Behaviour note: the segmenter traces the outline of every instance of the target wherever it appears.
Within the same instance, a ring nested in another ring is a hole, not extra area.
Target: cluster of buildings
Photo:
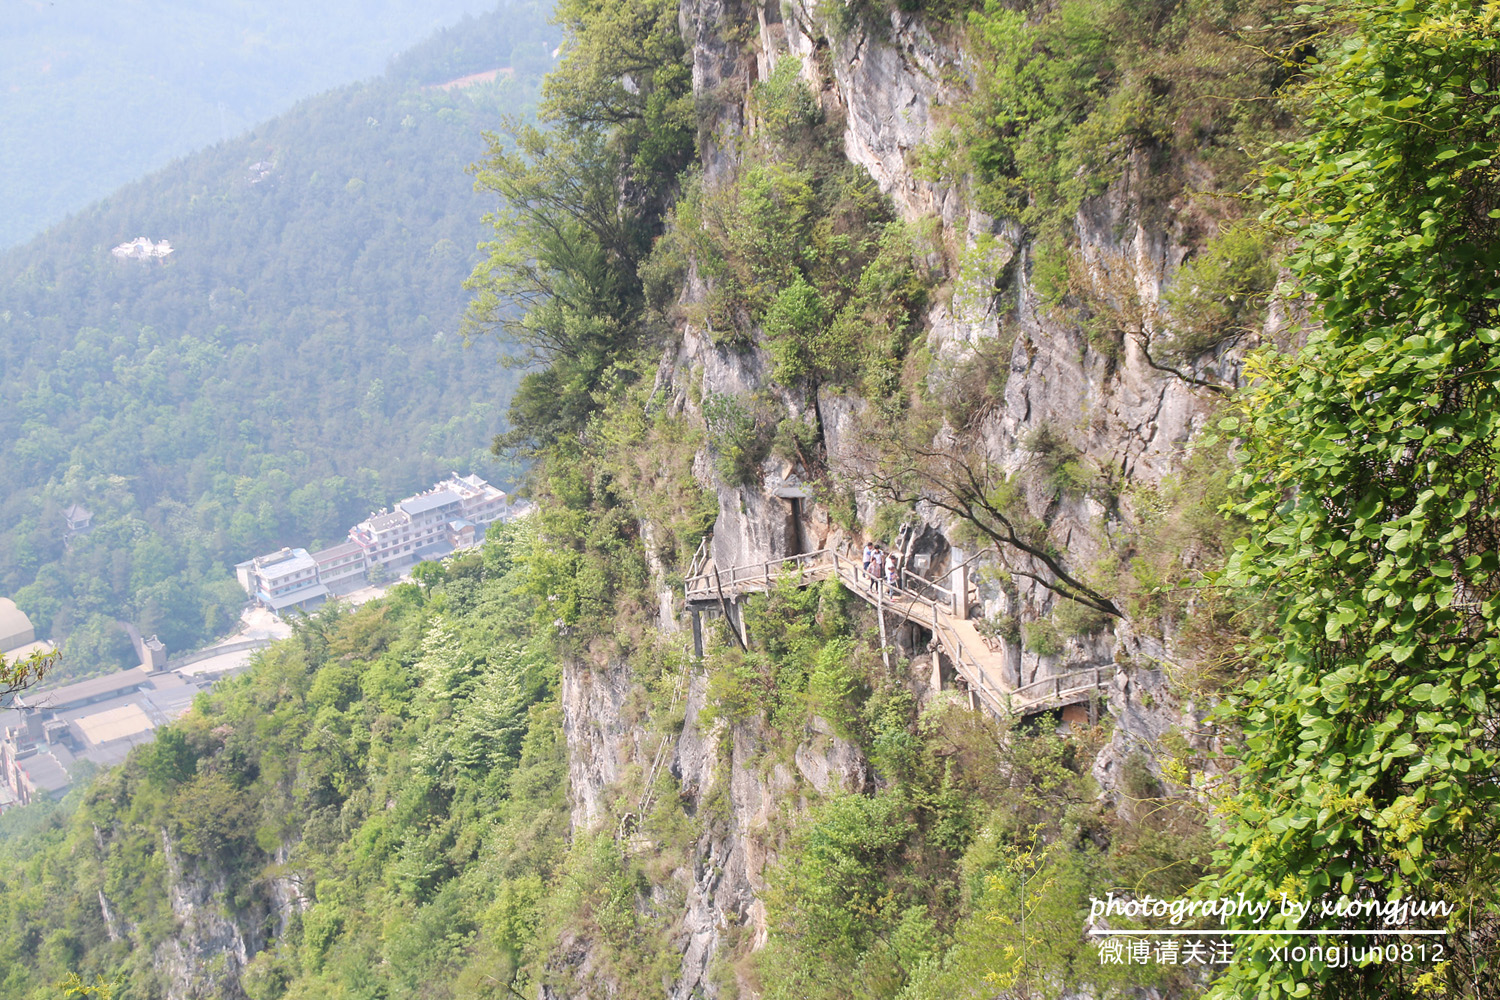
[[[129,630],[141,664],[135,668],[58,687],[19,694],[0,716],[0,810],[60,795],[73,783],[80,763],[106,767],[121,762],[132,746],[152,740],[155,730],[186,712],[197,694],[211,685],[218,675],[197,670],[185,662],[174,670],[168,666],[166,650],[156,637],[145,638]],[[51,650],[51,643],[36,641],[30,619],[8,599],[0,599],[0,645],[7,660],[27,655],[33,649]]]
[[[304,548],[285,548],[236,565],[236,576],[253,601],[278,614],[290,607],[312,607],[334,594],[346,593],[369,584],[371,571],[394,574],[418,562],[441,557],[479,542],[488,523],[509,519],[521,512],[510,504],[507,494],[476,475],[460,476],[455,472],[429,489],[398,502],[392,509],[378,511],[348,530],[348,540],[311,554]]]
[[[213,678],[143,664],[132,669],[14,698],[14,707],[0,716],[6,722],[0,735],[0,809],[61,795],[72,784],[81,761],[105,768],[120,763],[133,746],[153,740],[155,731],[186,712],[199,692],[210,686]]]
[[[146,237],[142,236],[112,248],[111,253],[119,259],[150,260],[160,260],[173,253],[174,249],[168,240],[154,242]]]
[[[49,689],[23,691],[0,714],[0,810],[63,794],[90,766],[109,767],[122,762],[132,746],[153,741],[156,730],[187,712],[195,698],[221,677],[245,668],[252,648],[264,646],[269,640],[239,642],[168,661],[166,649],[155,636],[144,638],[132,627],[126,625],[140,665],[131,669]],[[416,562],[440,557],[480,542],[486,525],[525,513],[505,493],[476,475],[451,477],[368,517],[350,529],[347,541],[312,554],[301,548],[286,548],[237,565],[236,574],[253,601],[275,612],[316,604],[333,593],[346,593],[367,585],[375,569],[394,576]],[[55,648],[49,642],[37,640],[32,622],[10,599],[0,598],[0,651],[7,661]],[[88,532],[92,514],[76,504],[64,512],[69,538]]]

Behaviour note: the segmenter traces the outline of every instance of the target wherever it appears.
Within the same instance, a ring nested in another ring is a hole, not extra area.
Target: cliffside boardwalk
[[[902,569],[897,587],[870,580],[857,560],[831,548],[788,557],[719,569],[706,555],[706,548],[701,546],[684,585],[685,606],[695,614],[694,631],[699,629],[697,613],[718,608],[733,629],[738,628],[740,642],[746,641],[742,615],[737,626],[730,608],[745,594],[769,591],[784,576],[791,575],[801,587],[836,577],[852,592],[876,607],[883,617],[886,611],[931,631],[938,649],[947,657],[968,688],[972,703],[999,717],[1034,714],[1089,700],[1114,675],[1113,665],[1069,672],[1015,688],[1005,681],[1003,650],[992,648],[972,622],[954,611],[958,605],[953,591]]]

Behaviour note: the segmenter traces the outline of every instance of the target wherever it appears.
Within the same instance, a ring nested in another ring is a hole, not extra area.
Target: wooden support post
[[[932,653],[932,668],[930,685],[934,692],[940,692],[942,688],[941,655],[939,651],[934,649]]]
[[[725,617],[726,623],[732,634],[740,644],[742,649],[748,652],[748,648],[740,631],[736,630],[730,604],[726,599],[717,566],[715,566],[714,571],[715,582],[720,608]],[[733,570],[731,570],[731,580],[733,580]]]
[[[748,651],[748,635],[745,616],[743,598],[736,603],[739,619],[739,629],[742,648]]]
[[[696,660],[701,661],[704,656],[703,630],[700,611],[694,609],[691,613],[694,650]]]
[[[879,630],[883,663],[888,672],[891,668],[889,649],[884,615],[883,592],[883,585],[882,581],[876,581],[875,586],[877,601],[877,615],[879,623]]]

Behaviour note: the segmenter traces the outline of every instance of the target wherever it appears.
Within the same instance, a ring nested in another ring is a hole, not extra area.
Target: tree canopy
[[[1480,994],[1479,980],[1493,975],[1500,924],[1500,785],[1500,673],[1500,498],[1496,478],[1500,425],[1500,14],[1493,5],[1447,0],[1432,4],[1354,2],[1336,7],[1348,37],[1329,45],[1301,93],[1313,128],[1268,178],[1276,201],[1271,216],[1297,245],[1289,264],[1317,322],[1303,351],[1259,356],[1239,415],[1225,418],[1223,430],[1244,435],[1243,513],[1253,530],[1230,561],[1228,581],[1274,598],[1280,614],[1255,647],[1266,669],[1228,703],[1243,736],[1237,792],[1228,800],[1227,880],[1216,891],[1308,900],[1409,898],[1453,903],[1447,927],[1448,960],[1433,968],[1387,963],[1351,968],[1275,959],[1265,947],[1248,947],[1250,962],[1231,967],[1218,995],[1353,997]]]
[[[181,652],[227,630],[245,599],[229,568],[281,545],[330,545],[363,515],[456,470],[504,481],[510,469],[490,458],[487,441],[504,427],[504,407],[513,378],[494,364],[499,352],[461,349],[462,279],[472,265],[486,199],[476,196],[463,168],[483,150],[480,131],[535,107],[545,65],[446,91],[430,85],[505,64],[514,48],[555,49],[557,36],[541,6],[518,3],[431,39],[398,60],[387,77],[311,99],[242,138],[202,152],[138,182],[0,260],[0,472],[9,486],[0,500],[0,593],[14,597],[40,631],[67,646],[62,670],[85,672],[129,666],[130,647],[116,621],[127,620]],[[109,248],[142,234],[172,241],[174,253],[160,262],[115,259]],[[75,503],[93,512],[90,532],[70,534],[62,513]]]

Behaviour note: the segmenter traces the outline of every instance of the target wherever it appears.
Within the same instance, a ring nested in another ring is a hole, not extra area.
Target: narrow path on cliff
[[[952,591],[903,569],[897,586],[873,581],[855,559],[834,549],[824,549],[785,558],[719,568],[701,550],[684,585],[685,606],[694,613],[718,609],[733,624],[730,607],[746,594],[770,591],[780,580],[790,578],[800,587],[834,578],[883,614],[887,613],[931,631],[938,649],[945,655],[969,691],[972,704],[999,716],[1028,715],[1084,701],[1114,675],[1113,665],[1069,672],[1019,687],[1006,683],[1004,649],[980,633],[973,622],[954,610],[959,606]]]

